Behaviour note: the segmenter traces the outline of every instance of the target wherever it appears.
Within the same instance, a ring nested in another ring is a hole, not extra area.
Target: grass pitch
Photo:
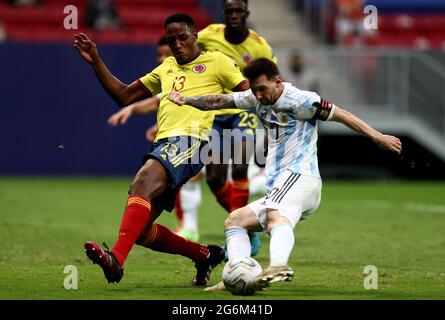
[[[322,202],[317,212],[307,220],[298,224],[295,230],[296,238],[295,246],[289,264],[296,270],[293,282],[273,284],[268,290],[251,297],[238,297],[226,292],[211,293],[188,286],[195,270],[192,262],[184,257],[158,253],[136,246],[130,254],[125,266],[124,279],[117,285],[107,284],[101,269],[87,260],[83,250],[83,243],[88,240],[114,245],[125,203],[130,179],[50,179],[0,178],[0,299],[198,299],[232,299],[445,299],[445,183],[421,182],[346,182],[324,181]],[[201,243],[224,243],[223,224],[225,214],[204,184],[203,204],[200,211]],[[364,287],[364,267],[372,264],[378,268],[378,289],[368,291]],[[78,271],[78,290],[66,290],[63,285],[65,265],[74,265]],[[262,235],[262,251],[257,258],[263,267],[267,266],[269,237]],[[164,212],[157,222],[176,228],[175,215]],[[222,270],[222,265],[213,271],[211,285],[219,281]]]

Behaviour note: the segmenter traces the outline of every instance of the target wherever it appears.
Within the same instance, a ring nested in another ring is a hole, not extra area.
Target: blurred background
[[[284,78],[301,89],[316,91],[326,98],[356,114],[381,131],[401,137],[404,145],[404,154],[400,159],[382,151],[365,138],[355,135],[339,124],[320,123],[319,156],[320,169],[323,177],[358,179],[445,179],[445,0],[249,0],[250,26],[267,39],[274,49]],[[98,44],[100,54],[113,73],[124,82],[129,83],[150,71],[156,66],[155,44],[163,33],[163,20],[172,13],[185,12],[193,16],[199,29],[213,22],[222,22],[222,0],[16,0],[0,0],[0,103],[2,112],[0,130],[0,176],[88,176],[133,175],[140,166],[143,153],[149,150],[150,144],[145,139],[144,132],[155,120],[155,115],[132,117],[126,126],[111,128],[106,119],[119,109],[102,88],[90,68],[80,57],[73,46],[73,33],[84,32]],[[78,13],[78,30],[65,30],[63,21],[69,14],[63,10],[68,5],[75,5]],[[375,6],[378,15],[374,20],[364,8],[369,5]],[[366,18],[370,27],[375,22],[376,29],[364,27]]]

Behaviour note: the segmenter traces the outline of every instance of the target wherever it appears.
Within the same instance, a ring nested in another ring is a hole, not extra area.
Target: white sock
[[[290,224],[279,224],[274,227],[270,232],[271,236],[270,243],[270,266],[283,266],[288,264],[288,260],[294,245],[295,239],[293,230]]]
[[[251,253],[251,249],[250,240],[246,229],[241,227],[234,226],[225,229],[227,250],[229,260],[239,257],[243,257],[245,256],[250,257]]]
[[[193,232],[198,232],[198,213],[202,198],[201,190],[201,186],[200,182],[193,182],[189,181],[181,188],[180,193],[180,204],[183,211],[183,229]]]

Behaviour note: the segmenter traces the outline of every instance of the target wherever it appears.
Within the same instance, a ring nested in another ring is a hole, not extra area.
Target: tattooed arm
[[[198,96],[186,97],[182,96],[179,92],[174,91],[169,94],[168,99],[173,102],[181,106],[184,105],[189,105],[201,110],[206,111],[223,109],[232,108],[236,108],[234,100],[233,94],[229,94],[223,95],[222,94],[216,95]]]

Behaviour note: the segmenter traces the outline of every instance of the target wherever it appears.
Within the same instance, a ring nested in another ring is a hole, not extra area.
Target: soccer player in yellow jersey
[[[249,196],[248,163],[254,149],[248,147],[248,142],[252,143],[254,138],[254,130],[258,125],[257,115],[248,111],[232,109],[215,111],[214,128],[220,135],[219,139],[224,145],[220,150],[221,154],[230,152],[233,147],[232,160],[232,184],[227,181],[228,163],[217,164],[213,163],[206,165],[206,174],[208,185],[216,196],[219,203],[229,212],[247,205]],[[276,59],[271,48],[265,39],[247,27],[246,21],[249,15],[248,6],[248,0],[224,0],[224,16],[225,24],[212,24],[199,32],[198,45],[202,50],[222,52],[236,62],[242,71],[251,60],[258,58],[268,58],[276,63]],[[249,233],[252,247],[252,256],[256,255],[260,248],[259,233]],[[223,129],[231,129],[241,133],[239,139],[234,133],[234,142],[223,139]],[[234,160],[240,154],[245,155],[242,162]]]
[[[157,251],[173,254],[179,254],[194,260],[197,272],[192,285],[207,285],[211,270],[224,259],[225,253],[223,248],[215,245],[202,245],[185,239],[175,234],[165,227],[154,222],[164,209],[169,211],[173,209],[177,192],[182,184],[201,170],[203,165],[199,159],[201,149],[205,146],[213,121],[213,115],[190,107],[180,108],[163,95],[158,112],[159,131],[156,138],[153,151],[148,155],[148,159],[135,176],[130,186],[129,194],[116,242],[111,250],[105,250],[94,242],[88,241],[84,246],[88,258],[101,267],[107,280],[114,283],[119,282],[123,275],[123,265],[131,249],[135,243]],[[174,57],[169,57],[159,66],[148,74],[128,85],[123,83],[110,72],[101,58],[94,43],[84,34],[75,34],[74,46],[85,60],[90,64],[103,87],[119,105],[124,106],[162,92],[178,91],[185,95],[214,94],[222,93],[226,90],[240,91],[248,89],[248,83],[234,64],[222,53],[202,52],[197,47],[197,32],[192,18],[184,14],[177,14],[166,18],[165,25],[167,40]]]

